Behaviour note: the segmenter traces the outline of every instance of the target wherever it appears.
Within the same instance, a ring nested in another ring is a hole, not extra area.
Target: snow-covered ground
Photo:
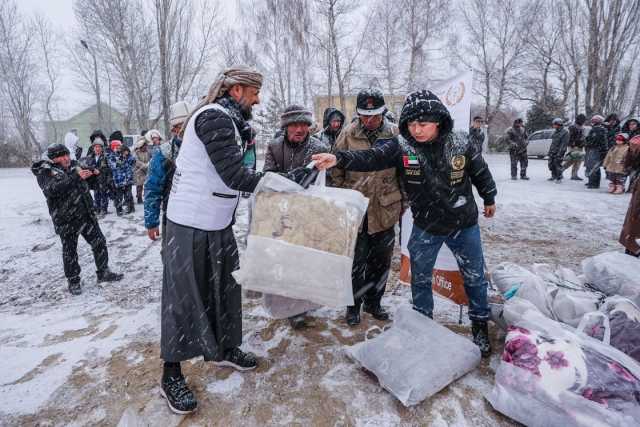
[[[90,247],[81,239],[78,250],[85,283],[82,296],[72,297],[67,291],[61,264],[61,247],[50,221],[43,196],[28,169],[0,170],[0,361],[0,425],[114,425],[123,420],[144,419],[147,425],[348,425],[394,425],[477,426],[512,425],[510,420],[493,411],[482,395],[491,388],[499,355],[483,362],[479,368],[420,405],[406,409],[344,355],[344,346],[361,341],[366,330],[375,323],[367,314],[358,329],[345,326],[342,310],[323,308],[312,313],[313,328],[292,332],[286,322],[269,319],[257,299],[244,298],[244,347],[264,358],[256,372],[241,374],[197,360],[186,364],[184,370],[199,399],[199,412],[184,419],[170,414],[158,395],[158,381],[161,371],[159,357],[159,306],[161,283],[160,242],[150,242],[143,227],[141,205],[135,214],[121,219],[110,213],[100,224],[107,239],[112,269],[126,273],[123,282],[97,286]],[[521,264],[548,263],[577,268],[583,258],[608,250],[620,250],[617,239],[629,201],[629,195],[608,195],[605,189],[587,190],[581,182],[565,180],[561,185],[545,181],[548,175],[546,161],[530,160],[530,181],[510,181],[507,155],[487,155],[499,188],[497,218],[481,221],[488,266],[509,260]],[[469,335],[469,324],[456,325],[458,307],[440,298],[436,303],[436,319],[462,334]],[[399,284],[395,273],[389,282],[384,304],[392,308],[409,300],[409,288]],[[241,237],[246,231],[247,209],[242,204],[236,234]],[[493,345],[500,347],[499,333]]]

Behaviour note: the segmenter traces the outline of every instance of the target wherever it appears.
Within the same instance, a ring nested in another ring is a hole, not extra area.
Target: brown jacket
[[[626,249],[635,254],[640,254],[640,246],[638,242],[640,239],[640,179],[636,179],[633,185],[632,192],[632,196],[619,239],[620,242]],[[629,170],[640,170],[640,145],[631,144],[625,163],[625,167]]]
[[[626,174],[624,163],[625,158],[629,149],[629,145],[625,144],[616,145],[609,150],[604,160],[603,165],[606,171],[610,173],[621,174]]]
[[[368,222],[367,233],[372,234],[390,229],[399,219],[402,211],[403,195],[395,167],[373,172],[355,172],[334,168],[331,172],[333,186],[352,189],[360,191],[366,197],[370,199],[367,213]],[[345,127],[336,140],[335,150],[351,151],[368,149],[372,147],[358,119]],[[388,139],[398,135],[398,128],[394,125],[385,120],[377,139]]]
[[[145,143],[144,138],[136,143],[135,153],[136,163],[134,169],[134,180],[136,186],[143,186],[146,180],[147,176],[148,168],[151,157],[150,146],[144,151],[141,150],[141,148]]]

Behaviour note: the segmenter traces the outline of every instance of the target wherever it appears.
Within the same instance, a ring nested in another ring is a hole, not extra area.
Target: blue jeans
[[[94,193],[94,209],[99,213],[106,213],[107,211],[109,201],[109,197],[107,191],[100,191],[96,190]]]
[[[489,319],[489,309],[487,295],[488,283],[485,278],[484,271],[484,260],[479,227],[477,224],[471,227],[459,230],[449,235],[440,236],[427,233],[414,224],[408,246],[411,265],[411,282],[413,304],[415,309],[428,316],[432,316],[433,310],[432,275],[437,256],[443,243],[447,245],[454,255],[464,280],[464,288],[469,301],[469,319],[484,321]]]

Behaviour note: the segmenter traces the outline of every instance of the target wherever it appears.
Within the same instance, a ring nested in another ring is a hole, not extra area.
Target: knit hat
[[[594,115],[591,119],[591,123],[594,124],[600,124],[604,122],[604,117],[600,115]]]
[[[408,139],[411,138],[408,128],[408,123],[415,120],[432,121],[439,123],[440,134],[443,135],[451,132],[453,128],[453,121],[448,110],[438,97],[429,90],[421,90],[410,93],[405,100],[401,113],[399,123],[399,129],[402,136]]]
[[[161,139],[159,140],[164,140],[163,136],[162,135],[159,131],[155,129],[150,129],[152,130],[147,131],[145,135],[145,139],[150,143],[152,143],[152,139],[155,137],[159,137]]]
[[[52,160],[58,157],[60,157],[66,155],[70,155],[70,152],[65,145],[59,143],[56,143],[49,145],[47,149],[47,157]]]
[[[110,142],[116,140],[121,142],[124,138],[122,132],[118,130],[116,130],[109,136],[109,140]]]
[[[110,146],[111,150],[115,152],[118,148],[122,146],[122,141],[118,140],[111,140]]]
[[[190,113],[190,109],[188,104],[184,101],[180,101],[175,103],[170,106],[170,123],[171,127],[184,123]]]
[[[313,123],[312,117],[312,113],[304,107],[299,105],[291,105],[286,107],[284,111],[280,116],[281,122],[281,128],[286,128],[288,125],[296,123],[307,123],[310,127]]]
[[[105,144],[107,142],[107,138],[102,131],[98,129],[93,131],[89,138],[92,143],[97,139],[101,139]]]
[[[626,133],[618,133],[617,135],[616,133],[615,140],[617,141],[619,140],[626,141],[629,139],[629,135]]]

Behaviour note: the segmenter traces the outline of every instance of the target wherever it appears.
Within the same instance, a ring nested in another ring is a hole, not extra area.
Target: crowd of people
[[[221,73],[195,108],[182,101],[171,106],[171,136],[166,141],[156,129],[144,133],[131,149],[122,143],[122,132],[115,131],[108,139],[99,131],[92,133],[90,151],[82,158],[73,130],[63,144],[50,145],[46,158],[31,167],[45,195],[56,230],[62,241],[65,272],[72,295],[81,293],[80,269],[77,262],[77,238],[81,234],[93,248],[99,281],[117,281],[124,276],[109,270],[106,243],[97,218],[106,214],[111,199],[118,215],[134,212],[135,202],[144,204],[144,224],[151,241],[161,238],[163,267],[161,324],[162,392],[173,412],[188,413],[197,408],[197,401],[182,375],[181,362],[200,356],[218,366],[230,366],[241,371],[254,369],[259,363],[255,355],[241,350],[242,336],[241,289],[232,276],[240,263],[233,229],[237,206],[243,193],[252,193],[265,173],[277,173],[300,184],[308,184],[313,160],[316,170],[327,170],[327,185],[360,191],[370,202],[357,237],[352,273],[354,305],[346,308],[345,321],[350,327],[360,324],[362,311],[383,322],[390,318],[382,303],[390,270],[395,238],[395,226],[406,209],[411,208],[414,224],[408,245],[412,273],[411,293],[414,310],[433,318],[432,273],[440,247],[445,243],[457,258],[468,298],[473,340],[486,358],[491,352],[488,330],[489,310],[482,243],[473,186],[484,203],[483,214],[489,218],[495,216],[497,188],[481,152],[484,141],[481,117],[474,117],[469,134],[454,132],[452,116],[437,96],[425,89],[407,95],[397,126],[387,108],[382,92],[371,88],[357,93],[355,118],[347,124],[345,114],[332,106],[324,111],[322,128],[314,135],[312,111],[301,105],[284,106],[279,130],[267,147],[263,171],[256,171],[255,133],[250,124],[253,106],[259,103],[263,75],[245,67],[233,67]],[[590,184],[595,186],[595,166],[589,154],[592,140],[600,162],[613,174],[622,154],[615,150],[637,134],[637,122],[614,134],[611,159],[605,158],[598,128],[604,122],[594,117],[594,126],[586,137],[578,131],[585,121],[580,117],[568,132],[560,121],[554,121],[556,132],[548,160],[554,181],[562,178],[562,171],[571,166],[577,175],[582,147],[586,147]],[[527,179],[527,135],[521,119],[510,129],[512,177]],[[293,328],[305,327],[309,302],[265,295],[265,304],[287,304],[295,313],[289,320]],[[638,214],[631,212],[625,239],[636,244],[627,250],[637,255]]]
[[[640,170],[625,163],[632,139],[640,134],[640,121],[632,117],[621,123],[616,114],[610,114],[606,119],[600,115],[593,115],[590,121],[591,126],[586,126],[587,118],[584,114],[578,114],[573,123],[567,126],[562,118],[553,119],[551,125],[554,130],[551,136],[551,143],[547,154],[550,173],[549,182],[562,183],[564,171],[571,168],[571,180],[584,180],[578,175],[583,161],[585,168],[586,187],[590,189],[600,189],[602,175],[600,170],[604,169],[606,178],[609,182],[608,193],[621,194],[625,192],[625,186],[630,193]],[[506,132],[505,137],[508,143],[511,163],[511,180],[518,180],[518,164],[520,167],[520,179],[529,180],[527,174],[529,138],[522,119],[518,117]],[[479,126],[471,126],[470,135],[477,133]],[[481,123],[482,118],[478,117],[476,119]]]

